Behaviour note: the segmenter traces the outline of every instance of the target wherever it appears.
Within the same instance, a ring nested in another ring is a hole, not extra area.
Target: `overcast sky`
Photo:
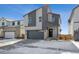
[[[5,5],[7,4],[3,5],[5,4],[1,5],[0,6],[0,17],[12,18],[15,19],[22,20],[23,19],[23,15],[29,12],[42,6],[44,5],[40,4],[23,4],[15,5],[17,4],[11,5],[9,4]],[[76,6],[78,5],[72,4],[50,4],[49,6],[51,9],[53,13],[57,13],[61,15],[61,19],[62,23],[61,26],[62,32],[63,34],[67,34],[68,32],[68,20],[70,16],[72,9]]]

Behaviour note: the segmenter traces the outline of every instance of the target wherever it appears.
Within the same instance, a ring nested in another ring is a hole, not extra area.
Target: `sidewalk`
[[[79,42],[77,41],[72,41],[74,40],[70,41],[79,49]]]
[[[0,47],[6,46],[9,45],[14,44],[18,42],[22,41],[22,39],[3,39],[5,40],[0,40]]]

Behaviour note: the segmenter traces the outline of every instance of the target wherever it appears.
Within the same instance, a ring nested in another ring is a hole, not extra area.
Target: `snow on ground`
[[[60,54],[67,53],[79,53],[79,49],[70,41],[60,41],[56,40],[58,41],[54,40],[50,41],[40,40],[33,40],[29,39],[24,41],[23,41],[19,43],[8,46],[0,48],[0,53],[5,54],[58,54],[62,53]]]
[[[77,41],[72,41],[74,40],[70,41],[79,49],[79,42]]]
[[[8,45],[9,45],[22,41],[22,39],[16,40],[18,39],[3,39],[5,40],[0,40],[0,47],[2,47]]]
[[[51,48],[57,48],[69,50],[75,50],[77,47],[73,45],[74,44],[69,41],[58,41],[54,40],[50,41],[45,41],[41,40],[41,41],[34,43],[26,44],[28,45],[39,46],[39,47],[48,48],[46,47]]]
[[[16,54],[14,53],[19,54],[39,54],[37,53],[41,54],[45,54],[43,53],[49,54],[53,53],[57,54],[55,53],[60,53],[60,51],[56,51],[55,49],[55,51],[47,49],[35,48],[22,47],[19,48],[10,50],[11,51],[5,53],[9,53]]]

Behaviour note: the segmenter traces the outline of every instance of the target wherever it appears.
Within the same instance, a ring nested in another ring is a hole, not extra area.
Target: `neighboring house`
[[[73,9],[70,17],[68,21],[69,30],[69,34],[71,34],[72,35],[74,40],[79,40],[79,5]]]
[[[0,19],[0,38],[23,38],[25,32],[24,31],[24,27],[23,26],[24,24],[22,20],[18,20],[8,19],[3,17],[1,18]]]
[[[25,26],[24,24],[25,28],[25,30],[26,36],[25,34],[26,39],[46,39],[50,37],[52,37],[57,38],[60,33],[60,23],[61,23],[60,19],[60,15],[58,14],[52,13],[50,9],[47,5],[46,5],[42,7],[32,11],[27,14],[26,14],[22,17],[24,17]]]

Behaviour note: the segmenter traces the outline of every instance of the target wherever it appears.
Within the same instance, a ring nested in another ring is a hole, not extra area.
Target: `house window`
[[[43,21],[42,20],[42,17],[39,17],[39,22]]]
[[[15,22],[12,22],[13,27],[15,24]]]
[[[36,21],[36,20],[30,17],[28,21],[28,26],[35,26],[36,24],[35,25]]]
[[[6,25],[4,24],[6,23],[2,22],[2,26]]]
[[[52,17],[52,21],[55,22],[55,17]]]
[[[29,18],[29,24],[33,23],[32,22],[32,18]]]
[[[17,24],[20,25],[20,21],[18,21]]]

